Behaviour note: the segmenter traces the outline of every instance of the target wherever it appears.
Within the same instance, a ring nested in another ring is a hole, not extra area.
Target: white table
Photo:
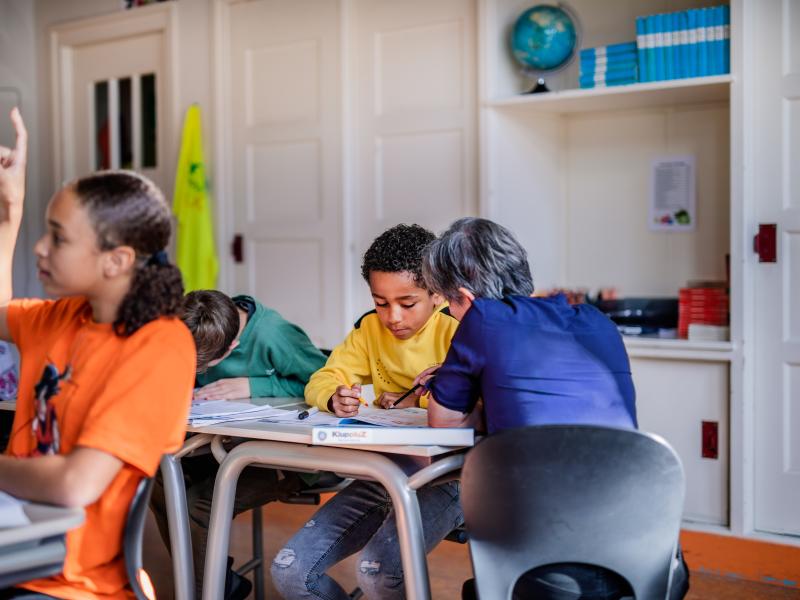
[[[61,572],[66,552],[65,539],[66,532],[79,526],[83,523],[85,516],[84,510],[80,508],[68,508],[35,503],[28,503],[22,508],[32,523],[23,526],[0,529],[0,589],[35,579],[50,576]],[[16,407],[15,401],[0,401],[0,410],[14,411]]]
[[[59,507],[34,503],[25,504],[24,511],[32,523],[23,526],[0,529],[0,588],[10,587],[34,579],[51,576],[62,572],[66,551],[65,538],[66,532],[81,525],[85,517],[83,509]]]
[[[433,481],[450,477],[463,466],[463,448],[432,446],[368,446],[336,447],[311,445],[311,425],[257,422],[236,422],[189,430],[205,435],[187,440],[194,448],[208,442],[221,464],[215,482],[204,573],[203,600],[214,600],[223,597],[227,555],[236,486],[240,474],[245,467],[254,464],[287,470],[310,471],[330,471],[345,477],[377,481],[383,485],[391,497],[397,521],[398,536],[408,599],[430,599],[430,591],[421,520],[416,490]],[[227,453],[222,446],[223,437],[233,437],[246,440]],[[417,470],[408,475],[408,462],[417,462]],[[174,521],[183,521],[186,515],[175,515]],[[278,406],[277,400],[272,398],[271,405]],[[292,405],[303,401],[293,399]]]

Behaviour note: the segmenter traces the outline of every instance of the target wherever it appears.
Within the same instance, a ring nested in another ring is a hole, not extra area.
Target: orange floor
[[[720,554],[713,535],[710,539],[684,539],[683,544],[695,549],[687,553],[687,560],[692,569],[691,588],[687,600],[800,600],[800,590],[778,585],[748,581],[741,578],[696,571],[695,564],[700,563],[701,568],[710,571],[714,567],[704,567],[705,563],[711,566]],[[445,541],[429,557],[433,600],[457,600],[460,596],[461,583],[471,576],[467,547]],[[312,515],[316,507],[272,503],[265,508],[265,556],[272,557],[291,534]],[[169,600],[173,597],[169,559],[154,527],[150,521],[145,540],[145,564],[155,583],[159,600]],[[232,533],[232,548],[237,564],[243,562],[249,557],[250,523],[249,515],[245,514],[236,519]],[[331,573],[347,590],[355,587],[354,558],[335,566]],[[278,598],[267,577],[267,599]],[[695,557],[690,556],[690,552],[695,552]],[[743,572],[746,565],[740,565]]]

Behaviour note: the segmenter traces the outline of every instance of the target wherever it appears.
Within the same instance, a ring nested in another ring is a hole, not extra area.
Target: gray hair
[[[534,287],[526,252],[510,231],[504,227],[487,219],[468,217],[457,220],[438,238],[429,245],[423,258],[423,275],[427,288],[432,292],[442,294],[449,302],[461,298],[459,288],[464,287],[478,297],[499,299],[508,295],[521,295],[528,296],[533,293]]]

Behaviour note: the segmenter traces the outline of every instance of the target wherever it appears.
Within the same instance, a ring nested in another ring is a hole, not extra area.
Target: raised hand
[[[10,117],[16,132],[16,142],[13,148],[0,146],[0,225],[9,223],[13,217],[20,219],[25,190],[25,171],[27,159],[27,131],[19,111],[16,107],[11,111]]]

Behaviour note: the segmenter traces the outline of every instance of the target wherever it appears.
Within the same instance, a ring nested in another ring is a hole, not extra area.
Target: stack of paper
[[[729,338],[729,327],[725,326],[699,324],[697,323],[692,323],[688,325],[688,339],[694,341],[727,341]]]
[[[364,424],[382,426],[407,427],[428,427],[427,410],[420,408],[390,409],[386,409],[371,407],[360,407],[357,416],[350,418],[341,419],[339,424]]]
[[[192,404],[189,415],[189,424],[196,427],[208,426],[227,422],[261,420],[269,418],[278,420],[285,419],[296,419],[299,411],[274,408],[268,405],[259,406],[244,402],[218,401],[200,401]]]
[[[5,528],[18,527],[30,524],[31,522],[24,510],[24,506],[25,502],[3,492],[0,492],[0,529]]]

